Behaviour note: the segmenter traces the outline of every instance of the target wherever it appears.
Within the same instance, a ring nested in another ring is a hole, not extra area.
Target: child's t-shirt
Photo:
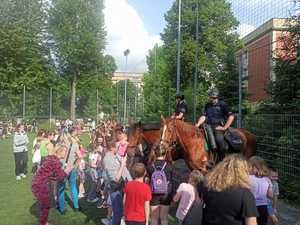
[[[145,222],[146,219],[145,214],[145,202],[151,200],[152,196],[150,188],[148,184],[136,181],[132,180],[134,181],[130,181],[125,185],[124,192],[126,195],[124,212],[125,218],[126,221],[143,222]]]
[[[191,184],[187,183],[181,183],[178,188],[177,190],[177,194],[179,194],[180,200],[179,204],[177,209],[176,216],[179,220],[183,221],[193,203],[195,199],[195,190],[193,186]]]
[[[127,151],[128,142],[118,142],[117,145],[118,151],[118,155],[122,157],[124,157],[126,155]]]

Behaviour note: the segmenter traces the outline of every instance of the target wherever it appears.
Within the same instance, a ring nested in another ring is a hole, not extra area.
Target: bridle
[[[175,148],[176,147],[178,143],[177,142],[177,138],[176,138],[172,141],[173,140],[167,140],[164,138],[164,134],[165,130],[164,129],[160,140],[160,142],[161,144],[166,143],[169,150],[170,148],[171,150]],[[172,124],[171,133],[172,131],[171,136],[171,137],[175,136],[176,137],[176,124],[175,119]],[[167,126],[166,129],[168,129]],[[165,124],[164,126],[166,126]]]

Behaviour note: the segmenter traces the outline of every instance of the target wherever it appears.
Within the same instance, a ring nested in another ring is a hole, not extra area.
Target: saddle
[[[229,146],[233,151],[234,152],[240,152],[244,144],[243,140],[242,139],[238,133],[236,132],[234,128],[229,127],[225,132],[224,134],[224,138],[227,143]],[[213,129],[210,125],[206,124],[204,124],[203,127],[208,150],[214,150],[218,148],[216,141],[215,136]]]

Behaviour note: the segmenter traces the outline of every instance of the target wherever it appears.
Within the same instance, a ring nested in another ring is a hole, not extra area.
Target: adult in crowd
[[[15,170],[16,180],[21,180],[21,178],[26,178],[27,170],[28,155],[28,151],[27,146],[29,143],[28,137],[24,129],[24,125],[22,124],[18,124],[16,128],[16,129],[13,140],[13,148],[15,160]]]
[[[58,186],[58,209],[61,214],[65,214],[66,211],[65,206],[65,196],[66,182],[68,181],[70,187],[72,203],[73,203],[73,207],[74,211],[78,211],[80,210],[78,202],[77,178],[77,172],[76,168],[73,168],[64,181],[60,182]],[[68,164],[74,165],[75,162],[78,154],[80,154],[79,149],[79,140],[77,136],[77,130],[75,129],[71,129],[70,135],[65,133],[63,139],[65,144],[66,142],[68,147],[69,147],[67,155],[62,164],[65,165],[70,165]]]
[[[117,153],[117,149],[114,141],[110,139],[107,143],[107,151],[104,157],[103,162],[104,170],[106,174],[109,186],[109,194],[111,202],[113,215],[112,218],[112,225],[120,225],[123,214],[123,195],[122,191],[124,187],[124,179],[122,176],[126,168],[127,159],[126,155],[120,159],[118,158]]]
[[[158,144],[155,144],[151,151],[147,169],[150,178],[150,182],[152,189],[152,200],[150,201],[151,211],[151,225],[157,225],[160,219],[161,225],[168,225],[168,217],[169,209],[172,199],[173,191],[172,184],[173,170],[171,156],[168,154],[166,149]],[[156,184],[160,184],[159,186]]]
[[[251,187],[250,182],[249,165],[242,155],[236,154],[232,154],[228,156],[213,169],[206,177],[206,182],[199,185],[199,192],[202,197],[205,206],[203,210],[203,225],[257,225],[256,218],[258,216],[254,197],[250,190]]]
[[[132,169],[134,180],[127,183],[124,189],[124,213],[126,225],[149,225],[150,205],[150,201],[152,197],[151,190],[148,184],[144,183],[144,179],[146,175],[146,169],[144,164],[140,163],[134,164]]]
[[[63,180],[67,175],[73,168],[70,163],[63,171],[60,160],[65,158],[68,149],[66,146],[58,144],[55,148],[53,155],[47,156],[44,160],[43,164],[41,166],[38,170],[32,181],[32,191],[39,203],[40,207],[39,225],[51,225],[47,221],[51,203],[50,202],[50,192],[49,183],[54,180],[59,181]]]
[[[219,100],[219,90],[215,88],[209,91],[209,96],[210,102],[206,104],[204,110],[204,114],[200,117],[198,121],[195,125],[197,127],[201,126],[205,121],[213,131],[217,145],[215,146],[211,143],[212,150],[217,151],[218,157],[218,161],[222,161],[225,156],[225,154],[228,149],[228,145],[225,141],[224,136],[225,131],[230,127],[234,120],[234,115],[230,110],[226,102]]]
[[[257,218],[257,224],[260,225],[267,225],[268,221],[268,198],[271,199],[273,198],[272,184],[270,179],[268,178],[269,172],[267,167],[263,159],[257,156],[252,156],[249,161],[251,166],[250,173],[251,192],[252,192],[255,198],[257,210],[259,214]]]

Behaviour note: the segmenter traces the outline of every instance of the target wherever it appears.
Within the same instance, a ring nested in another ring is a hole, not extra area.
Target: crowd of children
[[[131,168],[127,168],[127,146],[128,146],[126,129],[112,121],[108,121],[101,124],[91,132],[89,145],[84,148],[80,139],[80,129],[73,127],[67,130],[60,130],[53,132],[39,131],[33,143],[33,169],[32,191],[40,205],[40,225],[51,225],[47,221],[50,204],[49,196],[53,196],[60,214],[66,214],[65,201],[65,191],[66,183],[69,182],[74,211],[81,211],[78,201],[82,197],[91,204],[95,204],[95,208],[107,208],[107,217],[100,220],[105,224],[119,225],[123,219],[128,225],[155,225],[159,224],[167,225],[170,206],[178,204],[176,215],[179,224],[191,225],[195,224],[214,225],[222,224],[275,225],[279,224],[277,216],[277,201],[279,193],[278,184],[278,175],[276,170],[267,168],[263,160],[256,156],[251,158],[248,162],[239,155],[235,154],[227,157],[216,166],[210,161],[206,161],[201,171],[193,170],[180,186],[175,188],[173,180],[177,179],[170,153],[158,144],[153,146],[147,165],[136,163]],[[14,145],[15,153],[27,151],[28,139],[22,125],[18,125]],[[26,170],[19,171],[21,166],[18,165],[17,179],[26,178]]]

